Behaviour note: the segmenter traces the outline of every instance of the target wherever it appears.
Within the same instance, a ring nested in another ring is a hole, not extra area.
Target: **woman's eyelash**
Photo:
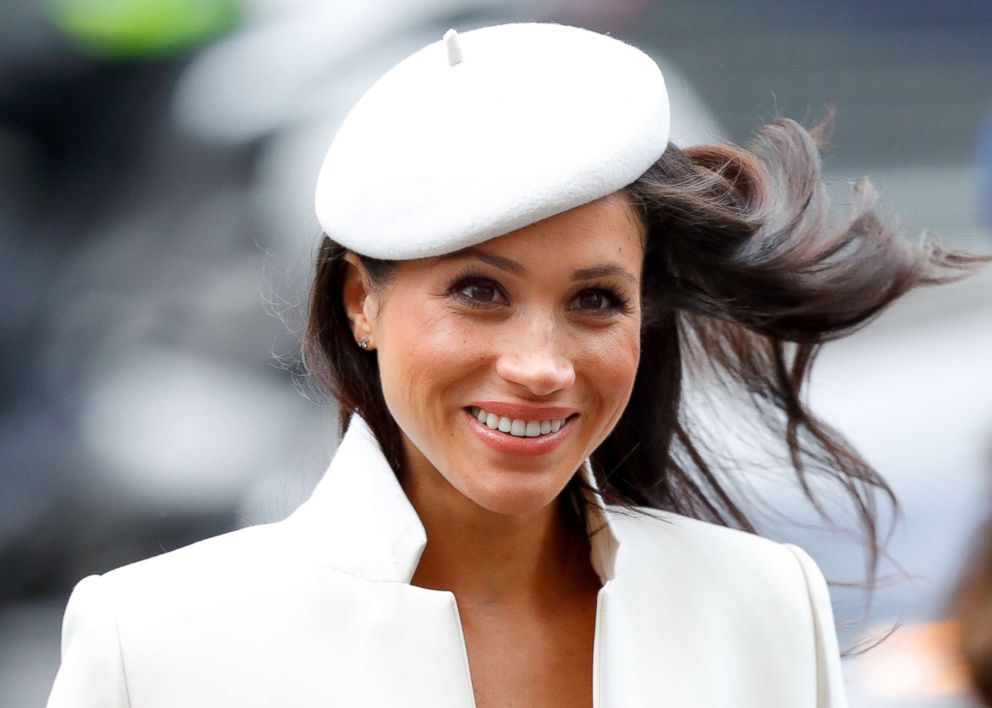
[[[600,295],[607,299],[607,307],[578,308],[584,309],[593,316],[604,317],[617,314],[630,314],[631,310],[630,303],[630,299],[623,294],[620,290],[607,286],[597,286],[599,287],[587,288],[578,292],[573,299],[583,297],[589,295]]]
[[[478,308],[487,308],[499,303],[493,302],[481,301],[466,295],[462,291],[470,285],[483,285],[491,288],[504,300],[508,299],[499,284],[479,271],[472,268],[467,268],[455,275],[447,290],[448,294],[455,296],[470,306]],[[619,290],[610,286],[597,286],[583,289],[574,296],[580,297],[592,294],[602,294],[610,303],[608,307],[600,308],[587,308],[593,312],[606,313],[622,312],[627,314],[630,310],[630,300]]]
[[[497,283],[480,272],[470,268],[466,268],[454,277],[451,284],[448,289],[448,294],[455,296],[470,306],[478,308],[485,308],[490,307],[494,303],[482,301],[465,295],[462,290],[471,285],[484,285],[490,287],[505,299],[505,296]]]
[[[595,310],[604,310],[608,312],[622,312],[627,313],[630,309],[629,299],[623,295],[620,291],[610,287],[596,287],[586,289],[578,293],[577,298],[587,294],[603,294],[612,304],[606,308],[592,308]]]

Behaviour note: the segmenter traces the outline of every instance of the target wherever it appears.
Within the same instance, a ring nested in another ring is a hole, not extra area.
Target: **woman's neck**
[[[588,541],[583,523],[568,506],[569,498],[564,492],[544,508],[527,515],[504,515],[482,508],[453,487],[440,473],[432,469],[410,470],[401,476],[401,484],[425,527],[427,543],[411,583],[419,587],[454,591],[462,606],[515,608],[548,606],[561,601],[563,597],[587,589],[591,582],[599,583],[591,566]]]

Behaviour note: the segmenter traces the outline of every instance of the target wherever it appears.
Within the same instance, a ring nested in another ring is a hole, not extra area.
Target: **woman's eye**
[[[503,298],[497,286],[490,281],[482,280],[470,280],[458,285],[455,290],[460,296],[476,304],[493,304],[501,302]]]
[[[606,310],[613,309],[616,303],[608,294],[600,290],[591,290],[583,292],[576,296],[573,302],[577,308],[591,310]]]

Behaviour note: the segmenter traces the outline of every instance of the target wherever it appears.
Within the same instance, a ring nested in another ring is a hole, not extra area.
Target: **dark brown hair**
[[[949,617],[956,621],[960,630],[960,650],[964,659],[973,691],[987,706],[992,706],[992,518],[981,531],[974,553],[967,555],[968,565],[965,573],[958,583],[951,599]]]
[[[913,287],[954,282],[976,270],[992,257],[946,249],[928,232],[912,243],[881,217],[875,191],[866,178],[855,183],[849,217],[833,225],[819,151],[833,114],[809,131],[792,119],[778,118],[762,127],[745,148],[723,143],[682,149],[672,144],[641,177],[621,191],[646,222],[648,236],[643,273],[641,359],[629,404],[614,430],[591,456],[595,475],[607,504],[661,509],[749,531],[756,531],[731,473],[733,464],[719,459],[719,450],[705,443],[684,401],[683,376],[691,369],[709,376],[723,389],[742,393],[765,432],[785,444],[789,467],[810,503],[827,519],[822,484],[835,485],[852,503],[867,543],[869,584],[875,580],[880,550],[876,497],[880,495],[898,512],[897,500],[883,478],[833,429],[810,411],[800,394],[821,344],[857,331]],[[304,347],[305,366],[340,405],[342,434],[354,410],[368,422],[394,470],[403,466],[401,436],[384,402],[375,356],[357,349],[341,302],[346,250],[326,235],[317,256]],[[395,263],[361,257],[375,288],[388,284]],[[567,490],[581,504],[577,474]]]

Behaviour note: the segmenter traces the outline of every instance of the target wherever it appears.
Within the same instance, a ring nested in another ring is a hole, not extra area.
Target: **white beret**
[[[615,192],[636,180],[662,155],[668,143],[670,126],[669,100],[662,73],[653,59],[628,43],[590,30],[560,24],[528,22],[483,27],[460,34],[450,28],[443,38],[409,55],[377,80],[350,110],[329,147],[316,181],[315,208],[319,225],[331,239],[358,253],[379,259],[410,259],[444,254],[488,240]]]

